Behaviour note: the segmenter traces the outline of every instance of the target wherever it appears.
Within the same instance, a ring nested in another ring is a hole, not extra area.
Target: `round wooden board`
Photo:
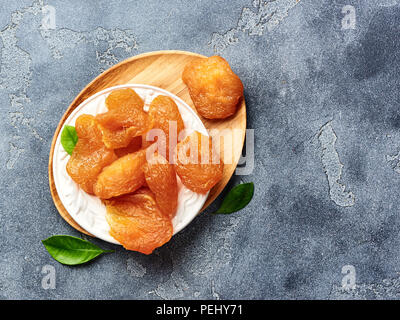
[[[86,234],[91,235],[77,224],[69,214],[62,204],[60,200],[55,186],[52,167],[53,157],[56,140],[61,130],[66,119],[77,106],[94,94],[100,91],[113,86],[131,83],[151,85],[164,89],[174,94],[183,100],[194,110],[196,110],[190,97],[188,89],[182,81],[181,76],[185,65],[192,60],[201,57],[205,56],[191,52],[167,50],[169,51],[158,51],[141,54],[128,59],[112,67],[101,74],[85,87],[73,101],[61,119],[58,125],[53,138],[51,147],[48,167],[50,190],[56,207],[63,218],[74,228]],[[219,183],[211,190],[206,202],[201,211],[208,207],[222,191],[230,179],[235,170],[241,154],[245,138],[246,124],[246,107],[244,99],[243,99],[235,115],[226,119],[220,120],[207,120],[199,115],[207,130],[214,129],[222,130],[227,129],[235,129],[235,134],[232,145],[232,160],[230,164],[225,164],[224,169],[223,177]]]

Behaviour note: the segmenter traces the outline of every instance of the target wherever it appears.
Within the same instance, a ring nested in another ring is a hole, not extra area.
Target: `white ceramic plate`
[[[53,168],[55,185],[60,199],[65,208],[76,222],[84,229],[98,238],[116,244],[120,243],[109,235],[109,226],[105,218],[106,210],[100,199],[85,192],[68,176],[66,169],[66,165],[70,157],[63,148],[60,141],[61,133],[62,129],[58,135],[54,151]],[[141,98],[145,101],[145,105],[144,109],[147,110],[152,100],[159,95],[165,95],[170,97],[174,100],[178,107],[188,133],[192,130],[196,130],[208,136],[207,130],[195,112],[181,99],[167,91],[153,86],[137,84],[128,84],[112,87],[104,90],[92,96],[80,104],[65,121],[64,125],[70,125],[74,126],[77,118],[83,114],[89,114],[94,115],[108,111],[107,110],[104,99],[114,90],[124,88],[133,88]],[[207,199],[208,193],[203,195],[191,191],[181,184],[178,176],[178,204],[177,213],[172,222],[175,234],[187,226],[199,212]]]

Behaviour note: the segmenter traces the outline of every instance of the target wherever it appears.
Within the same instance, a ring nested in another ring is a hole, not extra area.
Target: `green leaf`
[[[65,151],[70,155],[71,155],[74,149],[76,144],[78,141],[78,137],[74,126],[66,125],[65,125],[62,131],[61,136],[61,143]]]
[[[84,263],[90,261],[98,256],[103,253],[113,252],[113,250],[104,250],[93,244],[85,240],[76,237],[65,235],[56,235],[42,241],[46,249],[55,260],[63,264],[68,265],[76,265]]]
[[[254,192],[254,183],[246,183],[235,186],[228,194],[223,201],[221,207],[213,214],[230,214],[238,211],[246,207],[251,200],[253,196]]]

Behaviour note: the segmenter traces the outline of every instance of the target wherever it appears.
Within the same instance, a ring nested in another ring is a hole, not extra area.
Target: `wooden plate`
[[[196,111],[187,88],[181,79],[181,75],[186,64],[196,58],[205,56],[191,52],[170,50],[172,51],[157,51],[138,55],[128,59],[112,67],[100,75],[84,88],[73,101],[61,119],[58,125],[53,138],[50,153],[48,170],[50,189],[54,203],[60,214],[70,225],[79,231],[89,235],[89,233],[78,225],[69,214],[62,204],[60,200],[55,186],[52,167],[53,156],[56,140],[64,124],[65,119],[70,115],[73,110],[85,100],[94,94],[107,88],[122,84],[133,83],[150,85],[162,88],[174,94],[183,100],[192,108]],[[221,131],[225,129],[235,129],[235,134],[232,146],[232,163],[225,165],[223,177],[219,183],[211,190],[206,202],[201,211],[208,207],[222,191],[230,179],[234,172],[240,157],[244,142],[246,127],[246,107],[244,98],[235,115],[223,120],[207,120],[199,115],[207,130],[216,129]]]

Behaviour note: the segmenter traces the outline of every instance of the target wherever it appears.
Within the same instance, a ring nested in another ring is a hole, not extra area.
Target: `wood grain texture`
[[[94,94],[100,91],[113,86],[131,83],[151,85],[164,89],[174,94],[184,100],[195,112],[196,110],[190,97],[188,89],[182,81],[181,76],[185,65],[194,59],[205,56],[194,53],[182,51],[156,51],[135,56],[124,61],[114,66],[101,74],[84,88],[73,101],[59,122],[52,141],[48,166],[50,190],[56,207],[63,218],[73,227],[81,232],[90,235],[87,231],[83,229],[74,221],[62,204],[60,200],[55,186],[52,167],[54,150],[56,141],[66,119],[76,107],[85,100]],[[229,164],[225,164],[223,177],[219,183],[211,190],[206,202],[201,211],[208,207],[222,191],[230,179],[235,170],[241,154],[245,138],[246,124],[246,107],[244,99],[241,102],[236,114],[226,119],[220,120],[208,120],[198,115],[209,132],[218,129],[220,133],[225,129],[235,129],[235,134],[232,140],[232,144],[228,143],[227,148],[232,148],[227,154],[232,153],[232,159]],[[221,149],[222,156],[228,150]]]

